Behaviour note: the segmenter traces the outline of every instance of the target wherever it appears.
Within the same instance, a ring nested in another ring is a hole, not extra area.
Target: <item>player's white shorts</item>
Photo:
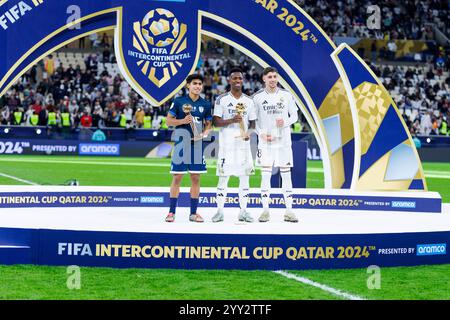
[[[218,155],[216,175],[219,176],[243,176],[250,175],[254,174],[254,163],[253,158],[251,153],[250,144],[246,144],[248,145],[237,147],[220,147],[219,150]]]
[[[270,144],[260,143],[258,146],[256,162],[258,166],[263,167],[293,167],[293,154],[291,145],[275,144]]]

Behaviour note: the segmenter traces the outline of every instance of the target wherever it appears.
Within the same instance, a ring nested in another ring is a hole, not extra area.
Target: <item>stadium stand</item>
[[[449,1],[439,0],[416,1],[410,0],[399,1],[389,0],[377,1],[382,17],[381,30],[371,30],[366,26],[367,8],[373,2],[349,0],[338,1],[310,0],[295,1],[318,22],[326,32],[334,37],[352,37],[369,40],[383,39],[394,43],[397,39],[426,40],[429,48],[426,59],[418,59],[414,62],[405,62],[378,49],[364,58],[390,92],[413,135],[449,135],[450,113],[450,49],[448,42],[437,41],[436,32],[449,36]],[[143,121],[136,121],[136,112],[143,110],[146,117],[151,117],[150,129],[159,129],[162,117],[166,115],[170,102],[160,106],[152,106],[139,97],[123,78],[115,60],[112,37],[105,34],[87,38],[57,52],[32,67],[0,100],[0,125],[49,125],[49,113],[56,113],[57,127],[63,127],[63,118],[69,113],[70,128],[90,127],[144,128]],[[244,91],[250,95],[262,88],[261,67],[232,48],[212,39],[203,39],[201,65],[198,70],[205,78],[205,97],[212,101],[227,89],[226,75],[232,66],[240,65],[246,76]],[[301,118],[303,131],[309,131],[305,119]]]

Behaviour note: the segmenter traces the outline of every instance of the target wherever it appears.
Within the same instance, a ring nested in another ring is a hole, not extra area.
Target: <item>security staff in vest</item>
[[[71,117],[70,113],[66,110],[64,110],[61,114],[61,125],[63,129],[65,128],[69,128],[70,130],[71,124]]]
[[[441,126],[439,131],[440,135],[448,135],[449,133],[448,129],[447,118],[445,117],[442,118]]]
[[[124,112],[123,111],[120,115],[120,119],[119,124],[120,127],[125,128],[127,127],[127,118]]]
[[[144,115],[144,119],[143,128],[146,129],[151,129],[152,127],[152,117],[151,117],[149,112],[147,110],[145,117]]]
[[[161,122],[160,129],[163,130],[168,130],[167,120],[168,119],[164,116],[161,117]]]
[[[21,125],[24,116],[23,109],[19,107],[19,108],[16,109],[13,114],[13,125]]]
[[[33,126],[37,126],[39,123],[39,118],[38,114],[34,113],[30,116],[30,124]]]
[[[54,127],[58,126],[57,125],[57,113],[52,109],[47,111],[49,112],[48,113],[47,126]]]

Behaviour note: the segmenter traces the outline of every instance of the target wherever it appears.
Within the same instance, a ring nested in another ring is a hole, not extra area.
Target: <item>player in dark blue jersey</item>
[[[200,174],[206,173],[206,163],[203,154],[203,138],[207,137],[211,129],[212,123],[212,106],[210,102],[200,97],[203,87],[203,76],[194,74],[189,76],[186,80],[187,82],[188,95],[175,99],[168,113],[167,120],[167,125],[175,127],[174,138],[175,136],[175,147],[172,156],[171,173],[173,177],[170,192],[170,208],[169,213],[166,218],[166,222],[174,222],[178,196],[180,191],[180,184],[184,174],[189,173],[191,180],[191,187],[190,191],[191,199],[191,207],[189,220],[193,222],[203,222],[203,219],[197,212],[198,201],[200,192]]]

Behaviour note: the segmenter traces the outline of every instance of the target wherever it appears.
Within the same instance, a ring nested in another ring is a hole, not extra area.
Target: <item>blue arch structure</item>
[[[386,90],[364,62],[347,45],[337,48],[316,22],[291,0],[141,0],[75,1],[81,13],[77,18],[67,9],[74,1],[63,0],[2,0],[0,4],[0,95],[4,95],[26,70],[50,53],[71,41],[92,33],[115,29],[116,55],[123,75],[134,89],[152,104],[161,104],[175,94],[184,84],[185,77],[194,71],[199,58],[201,34],[213,37],[234,46],[263,66],[271,65],[279,68],[283,85],[295,95],[298,105],[311,127],[320,145],[323,157],[326,188],[362,190],[387,190],[398,191],[427,189],[422,167],[412,139],[394,103]],[[171,35],[165,42],[155,42],[159,36],[152,22],[165,20]],[[403,160],[411,164],[406,168],[400,164]]]

